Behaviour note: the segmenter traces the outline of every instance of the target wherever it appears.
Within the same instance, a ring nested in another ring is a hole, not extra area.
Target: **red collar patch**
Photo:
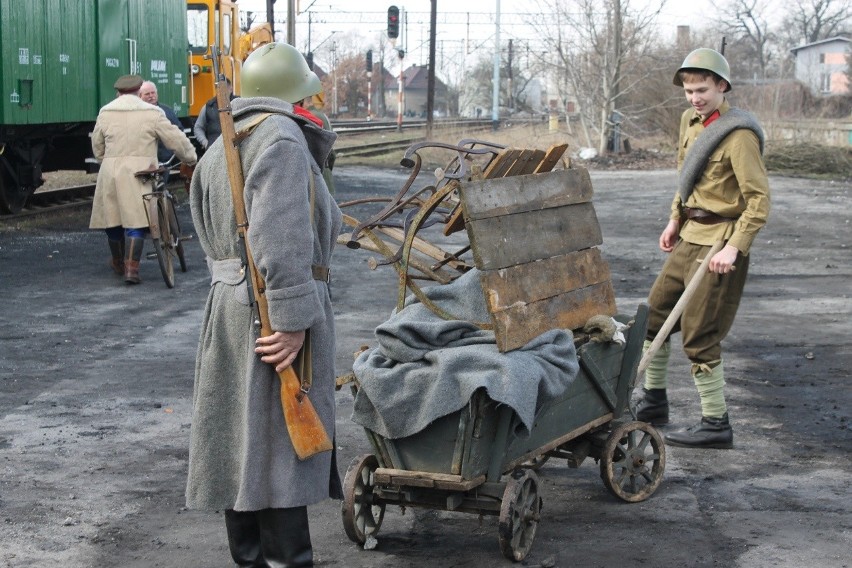
[[[295,105],[293,107],[294,113],[305,118],[306,118],[321,128],[323,127],[322,120],[303,107]]]

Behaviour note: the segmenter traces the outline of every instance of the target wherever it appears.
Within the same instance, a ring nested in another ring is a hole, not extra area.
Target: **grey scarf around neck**
[[[758,136],[761,154],[763,153],[765,140],[763,131],[754,115],[744,110],[736,108],[732,108],[714,121],[701,133],[697,136],[692,146],[687,153],[682,166],[679,178],[679,194],[681,198],[681,203],[685,203],[693,191],[695,185],[703,173],[711,154],[724,139],[733,131],[737,129],[750,129]]]

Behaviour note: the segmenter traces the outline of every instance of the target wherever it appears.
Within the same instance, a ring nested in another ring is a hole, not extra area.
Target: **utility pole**
[[[397,6],[393,5],[388,8],[387,34],[392,47],[396,47],[396,42],[399,37],[401,28],[401,17],[405,14]],[[397,51],[400,65],[398,83],[398,105],[397,128],[400,132],[402,129],[404,101],[404,61],[405,51],[400,40],[401,46]]]
[[[331,46],[332,60],[333,87],[332,106],[332,114],[335,118],[338,113],[337,83],[337,68],[336,70],[337,63],[336,52],[337,50],[336,45],[336,41],[333,41]]]
[[[436,56],[436,24],[437,0],[431,0],[430,28],[429,43],[429,65],[427,83],[427,121],[426,138],[431,140],[433,124],[435,80]]]
[[[266,0],[267,21],[270,25],[272,30],[272,34],[273,42],[275,39],[275,32],[274,9],[274,4],[276,0]]]
[[[508,63],[507,67],[508,87],[508,106],[511,114],[514,110],[513,83],[513,72],[512,68],[513,62],[513,41],[510,37],[508,41]]]
[[[493,70],[492,109],[492,129],[496,131],[499,127],[499,97],[500,73],[500,0],[496,0],[495,44]]]
[[[295,47],[296,40],[295,36],[296,12],[295,6],[296,0],[288,0],[287,19],[287,43]]]
[[[403,117],[404,107],[403,103],[404,83],[404,57],[405,53],[403,49],[399,49],[398,51],[400,70],[399,68],[398,91],[398,104],[397,127],[398,131],[402,130]]]
[[[372,48],[366,52],[366,71],[368,80],[367,103],[367,121],[372,121],[372,71],[373,67],[372,54]]]

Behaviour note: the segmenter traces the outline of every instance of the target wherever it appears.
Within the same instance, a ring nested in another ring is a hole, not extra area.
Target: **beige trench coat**
[[[135,172],[146,169],[157,164],[157,140],[161,140],[165,146],[174,151],[182,162],[192,165],[198,160],[193,147],[186,135],[166,118],[162,110],[143,101],[135,95],[121,95],[100,110],[92,136],[92,147],[95,158],[101,162],[90,221],[90,229],[101,229],[118,226],[129,228],[143,228],[149,226],[142,195],[152,190],[149,184],[143,184],[134,176]]]

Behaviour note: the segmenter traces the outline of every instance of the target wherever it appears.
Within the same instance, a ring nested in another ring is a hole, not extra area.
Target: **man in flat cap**
[[[106,230],[111,256],[110,264],[116,273],[123,276],[128,284],[140,284],[139,267],[145,236],[148,230],[148,221],[142,196],[152,189],[135,177],[135,173],[157,165],[157,142],[162,141],[165,146],[176,153],[180,160],[189,165],[194,165],[197,159],[193,146],[181,130],[169,122],[162,110],[143,101],[138,94],[144,80],[138,75],[123,75],[113,84],[118,96],[100,110],[92,136],[93,155],[101,164],[98,176],[89,228]]]

